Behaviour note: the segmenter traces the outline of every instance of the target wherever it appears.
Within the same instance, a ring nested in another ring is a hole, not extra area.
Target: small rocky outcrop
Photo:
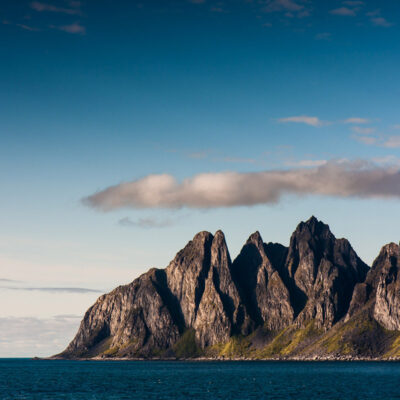
[[[178,253],[166,269],[152,269],[127,285],[121,286],[109,293],[100,297],[86,313],[75,337],[64,352],[57,356],[62,358],[125,357],[131,358],[180,357],[221,354],[225,357],[233,357],[246,351],[249,358],[282,357],[297,358],[301,356],[337,358],[343,353],[369,356],[386,354],[397,355],[397,333],[400,329],[400,283],[399,276],[400,248],[394,242],[384,247],[371,268],[361,261],[347,240],[335,238],[327,225],[313,217],[300,223],[291,237],[289,247],[274,243],[264,243],[259,232],[252,233],[237,258],[232,262],[223,232],[200,232]]]

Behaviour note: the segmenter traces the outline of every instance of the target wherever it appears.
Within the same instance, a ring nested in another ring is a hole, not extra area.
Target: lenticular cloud
[[[277,203],[286,195],[315,195],[348,198],[354,197],[361,198],[400,198],[400,172],[398,168],[378,166],[365,161],[330,161],[323,165],[308,169],[301,168],[285,170],[274,170],[249,173],[227,172],[199,174],[185,179],[180,182],[169,174],[150,175],[143,178],[109,187],[84,199],[85,203],[92,207],[105,211],[123,208],[177,208],[181,207],[196,208],[214,208],[223,207],[246,206]]]

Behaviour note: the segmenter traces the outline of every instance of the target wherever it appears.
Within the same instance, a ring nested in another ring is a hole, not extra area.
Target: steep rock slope
[[[253,321],[254,326],[264,325],[271,330],[280,330],[292,323],[294,316],[293,308],[291,304],[289,292],[280,275],[287,252],[287,248],[281,245],[271,243],[267,245],[263,242],[260,233],[255,231],[249,238],[234,262],[232,267],[234,279],[241,291],[243,300],[246,308]]]
[[[384,246],[375,260],[364,282],[358,284],[355,288],[348,314],[345,319],[348,320],[354,315],[363,310],[368,310],[372,317],[388,330],[400,330],[400,246],[394,243],[391,243]]]
[[[296,322],[298,326],[304,326],[309,320],[315,320],[318,327],[328,329],[335,323],[345,316],[349,307],[355,285],[364,280],[369,269],[359,258],[346,239],[336,239],[327,225],[313,217],[304,223],[300,223],[291,238],[289,249],[284,271],[288,274],[286,278],[291,292],[292,303],[296,305],[295,313],[297,314]]]

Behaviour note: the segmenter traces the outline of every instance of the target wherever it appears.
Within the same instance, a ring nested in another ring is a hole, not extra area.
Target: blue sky
[[[152,266],[164,267],[196,232],[224,230],[233,258],[249,235],[259,229],[265,241],[278,241],[286,245],[297,223],[314,215],[329,224],[336,236],[349,238],[357,253],[370,264],[384,243],[400,240],[396,219],[400,210],[400,117],[398,112],[400,40],[400,4],[394,1],[239,0],[235,1],[192,0],[127,2],[109,1],[21,1],[0,1],[0,133],[1,137],[0,156],[0,301],[8,306],[0,312],[0,323],[7,335],[0,337],[0,356],[47,355],[62,350],[73,335],[84,312],[101,292],[130,281]],[[26,332],[34,330],[38,334],[28,340]],[[148,185],[148,179],[157,179],[157,184]]]

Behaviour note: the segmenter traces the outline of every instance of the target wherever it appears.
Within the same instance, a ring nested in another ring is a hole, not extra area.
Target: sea
[[[400,399],[400,363],[392,362],[292,362],[222,361],[210,362],[152,361],[74,361],[54,360],[0,359],[0,399],[50,399],[82,399],[86,400],[103,399],[212,399],[237,400],[256,399],[338,399],[342,400],[349,399]]]

